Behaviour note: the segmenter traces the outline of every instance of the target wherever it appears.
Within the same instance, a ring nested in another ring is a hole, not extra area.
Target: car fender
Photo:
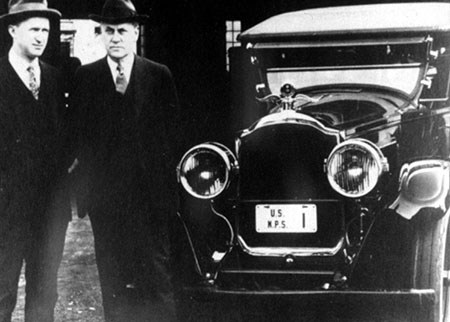
[[[409,220],[415,216],[422,208],[433,208],[442,210],[442,214],[445,214],[448,209],[448,205],[446,201],[449,194],[450,170],[450,162],[442,160],[433,159],[431,160],[420,160],[404,164],[400,170],[399,181],[399,196],[388,208],[395,210],[397,214]]]

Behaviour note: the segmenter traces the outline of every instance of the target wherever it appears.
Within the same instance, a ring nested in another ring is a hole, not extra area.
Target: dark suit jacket
[[[39,212],[36,205],[48,202],[50,194],[67,169],[67,160],[64,159],[65,155],[64,113],[63,94],[60,87],[61,79],[59,72],[48,64],[41,62],[41,83],[39,101],[35,100],[31,93],[23,83],[9,62],[7,56],[0,60],[0,74],[2,78],[0,85],[0,214],[18,215],[23,216],[25,212]],[[66,210],[66,217],[70,219],[70,211]]]
[[[142,180],[138,184],[142,186],[139,190],[147,190],[146,198],[154,209],[176,209],[176,195],[174,191],[175,177],[175,162],[173,153],[176,148],[177,132],[178,103],[175,88],[170,71],[165,66],[143,58],[136,56],[125,98],[127,103],[124,109],[133,114],[133,130],[135,134],[131,143],[134,147],[131,153],[130,160],[124,159],[118,164],[111,160],[115,145],[115,125],[120,117],[120,111],[114,109],[118,96],[106,58],[78,68],[75,78],[76,88],[74,94],[72,121],[73,132],[77,133],[74,147],[75,155],[80,162],[76,172],[79,178],[77,185],[79,209],[90,211],[94,207],[110,203],[115,197],[114,190],[120,189],[120,182],[127,182],[133,168],[138,168]],[[118,198],[122,197],[119,193]]]

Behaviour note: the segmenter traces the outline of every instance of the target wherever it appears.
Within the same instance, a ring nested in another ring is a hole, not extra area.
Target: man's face
[[[8,29],[13,41],[13,46],[19,51],[18,54],[30,58],[28,59],[33,59],[42,55],[46,47],[48,40],[50,28],[50,24],[48,18],[38,17],[33,17],[18,23],[14,25],[10,25]]]
[[[119,60],[129,55],[134,53],[139,34],[139,29],[137,24],[128,23],[118,24],[108,24],[104,23],[102,26],[102,35],[103,39],[108,55],[114,60]]]

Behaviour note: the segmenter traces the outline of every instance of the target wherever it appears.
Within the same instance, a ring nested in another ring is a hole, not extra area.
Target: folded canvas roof
[[[394,3],[331,7],[303,10],[281,14],[270,18],[262,22],[242,33],[238,39],[244,42],[260,42],[278,40],[293,40],[306,37],[341,36],[371,34],[398,34],[402,33],[443,32],[450,31],[450,3],[426,2],[419,3]]]

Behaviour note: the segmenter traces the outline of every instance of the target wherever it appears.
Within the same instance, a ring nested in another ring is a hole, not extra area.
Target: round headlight
[[[211,199],[216,197],[222,193],[227,187],[229,183],[231,170],[235,166],[236,160],[234,156],[228,148],[218,143],[205,143],[196,146],[189,150],[183,157],[178,167],[178,180],[186,191],[194,197],[202,199]]]
[[[342,195],[347,197],[358,198],[368,194],[375,187],[382,172],[387,170],[387,161],[382,154],[379,148],[371,142],[363,139],[353,139],[342,143],[334,148],[327,160],[327,173],[328,179],[333,189]]]

